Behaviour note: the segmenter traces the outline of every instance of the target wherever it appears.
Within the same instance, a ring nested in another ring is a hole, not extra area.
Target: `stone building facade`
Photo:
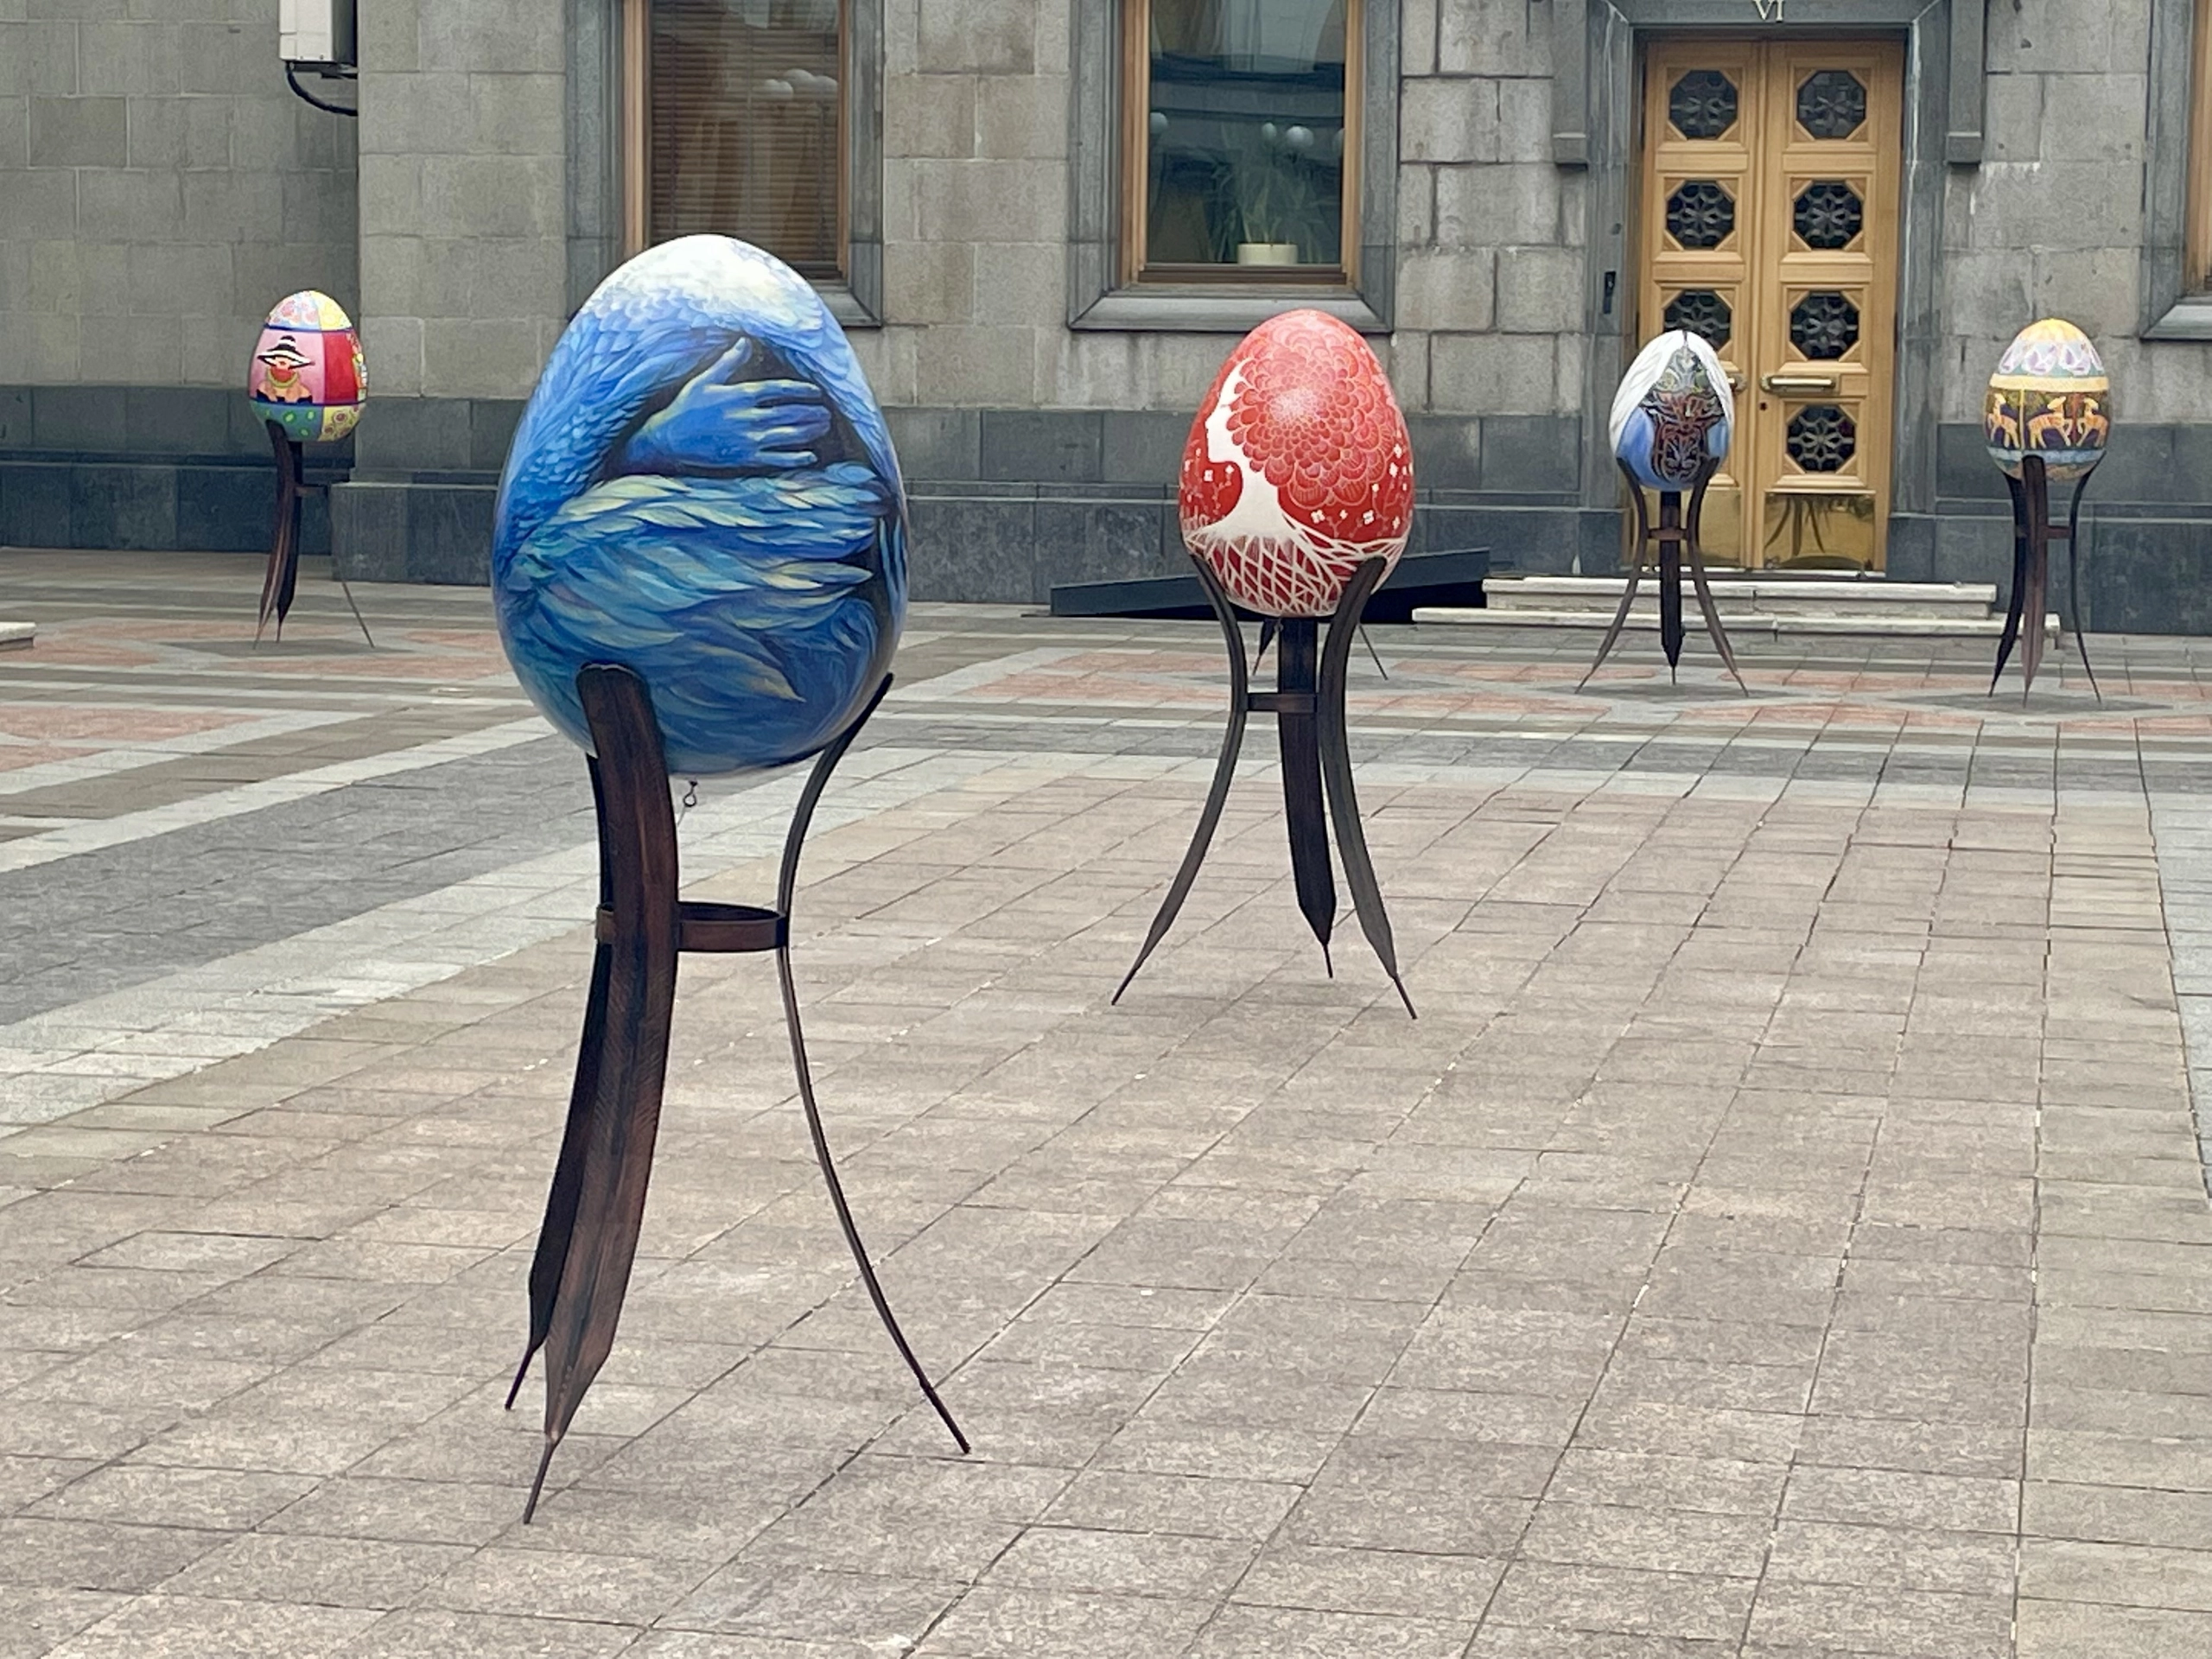
[[[2094,627],[2212,631],[2212,298],[2206,290],[2205,0],[1332,0],[1347,105],[1340,269],[1325,283],[1230,269],[1165,283],[1131,278],[1130,99],[1145,96],[1124,0],[803,0],[835,11],[839,67],[836,273],[824,283],[891,417],[913,495],[915,592],[924,597],[1040,601],[1053,583],[1179,569],[1171,493],[1188,419],[1237,333],[1287,304],[1319,303],[1365,331],[1390,372],[1417,443],[1416,549],[1480,547],[1521,571],[1615,569],[1623,496],[1603,442],[1611,387],[1633,346],[1673,316],[1729,340],[1765,445],[1736,509],[1747,563],[1871,562],[1897,578],[2002,580],[2009,558],[2004,494],[1979,434],[1982,385],[2016,328],[2056,313],[2086,329],[2112,371],[2117,425],[2085,508],[2082,601]],[[566,317],[642,232],[638,198],[657,176],[635,120],[645,0],[360,0],[357,120],[318,112],[291,97],[276,54],[275,0],[0,0],[0,541],[48,545],[258,546],[266,527],[260,440],[236,391],[261,312],[293,287],[323,287],[362,323],[373,401],[352,442],[322,459],[341,568],[397,580],[481,580],[495,475],[522,402]],[[1800,499],[1865,474],[1857,506]],[[711,0],[737,13],[786,0]]]

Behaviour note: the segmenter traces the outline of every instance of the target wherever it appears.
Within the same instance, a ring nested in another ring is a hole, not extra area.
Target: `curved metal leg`
[[[784,939],[775,954],[796,1077],[811,1141],[836,1217],[879,1318],[923,1393],[964,1455],[970,1445],[943,1402],[892,1312],[856,1226],[831,1157],[812,1084],[790,957],[788,928],[803,842],[813,813],[834,770],[893,683],[887,674],[862,712],[816,760],[789,827],[779,874],[776,908],[785,923]]]
[[[1993,696],[2019,635],[2028,583],[2028,503],[2021,480],[2006,474],[2006,482],[2013,509],[2015,531],[2011,590],[2005,622],[2000,638],[1990,690]]]
[[[1410,1016],[1418,1018],[1398,969],[1392,931],[1360,823],[1349,753],[1345,711],[1346,677],[1351,639],[1369,596],[1385,574],[1385,562],[1376,557],[1362,564],[1339,602],[1320,662],[1317,720],[1322,770],[1327,785],[1327,801],[1338,847],[1362,930],[1398,992]]]
[[[1710,481],[1718,467],[1718,461],[1709,461],[1700,474],[1690,498],[1687,518],[1687,555],[1694,592],[1704,620],[1716,652],[1744,694],[1748,696],[1748,689],[1738,669],[1710,588],[1701,552],[1701,509]]]
[[[1635,542],[1634,553],[1624,591],[1614,617],[1601,642],[1598,653],[1577,687],[1580,690],[1598,671],[1618,641],[1629,616],[1636,595],[1649,543],[1648,513],[1641,486],[1625,463],[1616,462],[1630,487],[1635,518]]]
[[[1194,880],[1217,826],[1232,781],[1248,719],[1249,677],[1242,632],[1226,594],[1211,569],[1201,559],[1193,562],[1224,633],[1229,656],[1231,678],[1229,717],[1213,779],[1185,856],[1135,958],[1110,1001],[1116,1003],[1172,925]]]
[[[277,422],[264,423],[269,435],[277,470],[277,493],[272,530],[271,547],[265,571],[255,638],[256,645],[273,617],[278,639],[296,593],[301,513],[300,490],[301,448]]]
[[[1289,618],[1280,626],[1278,652],[1278,734],[1289,848],[1299,906],[1323,950],[1326,972],[1334,975],[1329,950],[1336,901],[1324,809],[1317,696],[1318,624],[1312,619]],[[1291,705],[1293,698],[1303,699],[1303,709]]]
[[[587,1036],[566,1140],[579,1146],[572,1163],[566,1143],[548,1211],[555,1234],[540,1249],[558,1249],[560,1265],[546,1321],[546,1445],[525,1509],[524,1522],[533,1514],[552,1455],[610,1350],[636,1252],[657,1133],[672,1015],[679,934],[674,823],[659,730],[644,680],[626,668],[591,664],[576,679],[597,755],[604,829],[602,851],[610,903],[601,926],[607,970],[603,987],[594,963],[594,1004],[601,1016],[595,1033],[588,1011]]]
[[[2069,569],[2069,594],[2072,612],[2071,623],[2082,664],[2097,700],[2101,703],[2101,692],[2088,655],[2084,632],[2081,621],[2084,604],[2080,582],[2078,556],[2081,503],[2092,467],[2075,480],[2069,507],[2067,543]]]

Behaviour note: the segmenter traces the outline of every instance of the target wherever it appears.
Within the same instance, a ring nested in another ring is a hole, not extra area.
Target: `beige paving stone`
[[[1548,1501],[1539,1509],[1518,1546],[1518,1554],[1528,1560],[1626,1567],[1640,1571],[1757,1579],[1764,1566],[1772,1525],[1768,1518],[1609,1505],[1584,1505]]]
[[[1052,1503],[1046,1515],[1054,1524],[1071,1527],[1160,1532],[1224,1540],[1262,1540],[1271,1535],[1300,1497],[1300,1489],[1287,1484],[1097,1469],[1078,1475]]]
[[[118,1594],[83,1591],[0,1586],[0,1654],[10,1659],[35,1659],[52,1651],[69,1637],[127,1604]]]
[[[1119,1006],[1108,1003],[1186,831],[1216,738],[1218,664],[1185,624],[1058,624],[990,611],[931,613],[902,658],[901,690],[825,803],[800,902],[799,973],[832,1139],[894,1302],[978,1446],[957,1462],[855,1286],[791,1102],[773,980],[758,963],[688,963],[655,1190],[620,1338],[530,1528],[518,1516],[538,1446],[537,1390],[500,1412],[578,1025],[588,861],[549,885],[529,857],[418,899],[455,965],[216,1056],[229,1014],[188,970],[61,1008],[40,1029],[85,1033],[79,1072],[11,1084],[21,1027],[0,1031],[0,1099],[89,1090],[90,1112],[0,1138],[0,1501],[37,1535],[21,1556],[41,1650],[118,1612],[151,1620],[94,1652],[205,1651],[197,1610],[241,1594],[243,1651],[357,1544],[365,1570],[312,1599],[362,1599],[346,1652],[817,1659],[898,1635],[946,1655],[1463,1653],[1475,1659],[2139,1658],[2208,1646],[2193,1592],[2212,1280],[2180,1007],[2201,881],[2177,848],[2212,830],[2188,779],[2203,694],[2190,646],[2114,641],[2112,672],[2149,715],[2067,702],[1984,715],[1981,652],[1758,646],[1749,705],[1675,691],[1633,663],[1578,696],[1575,652],[1376,628],[1394,677],[1356,685],[1363,801],[1421,1020],[1408,1023],[1354,936],[1326,979],[1289,899],[1270,761],[1255,747],[1181,925]],[[476,593],[391,589],[396,645],[375,682],[342,655],[314,677],[226,659],[219,684],[175,652],[97,695],[180,707],[306,709],[341,721],[134,771],[198,810],[225,811],[225,790],[516,719]],[[753,899],[772,886],[773,833],[728,832],[723,785],[684,831],[698,891]],[[421,769],[398,775],[457,846],[498,802]],[[459,646],[467,640],[482,709],[429,707]],[[219,561],[171,588],[217,620],[236,611]],[[80,788],[82,810],[129,834],[126,772]],[[248,997],[281,995],[245,955],[209,963]],[[168,1043],[184,1070],[144,1088],[122,1071]],[[8,690],[81,697],[11,659]],[[546,765],[580,804],[581,768],[549,740]],[[311,974],[303,928],[267,947]],[[1968,765],[2041,782],[1968,788]]]
[[[1454,1659],[1464,1651],[1472,1622],[1407,1618],[1342,1611],[1234,1605],[1217,1614],[1188,1651],[1196,1659],[1225,1659],[1254,1652],[1285,1656],[1287,1659],[1323,1659],[1324,1656],[1354,1652],[1382,1659]]]
[[[668,1627],[734,1635],[842,1644],[851,1649],[900,1643],[911,1647],[963,1592],[962,1584],[800,1568],[753,1568],[732,1565],[709,1578],[662,1621]]]
[[[2212,1535],[2212,1494],[2030,1481],[2023,1493],[2023,1532],[2029,1536],[2190,1548]]]
[[[344,1649],[348,1659],[597,1659],[632,1650],[639,1631],[635,1626],[607,1623],[411,1610],[396,1611],[379,1618]]]
[[[2049,1600],[2143,1605],[2212,1614],[2212,1554],[2202,1548],[2184,1548],[2112,1541],[2096,1541],[2031,1537],[2022,1541],[2019,1573],[2020,1594]]]
[[[315,1489],[311,1477],[238,1471],[112,1464],[93,1469],[37,1501],[20,1505],[25,1516],[238,1531],[257,1526]]]
[[[101,1590],[130,1592],[147,1591],[226,1541],[225,1534],[213,1530],[74,1520],[19,1517],[0,1522],[0,1583],[59,1589]]]
[[[1519,1560],[1509,1568],[1487,1614],[1486,1623],[1544,1629],[1714,1640],[1733,1639],[1741,1632],[1756,1587],[1752,1580]]]
[[[991,1567],[985,1582],[1053,1591],[1158,1596],[1217,1601],[1236,1586],[1257,1552],[1250,1541],[1046,1526],[1027,1530]]]
[[[248,1659],[333,1659],[377,1618],[373,1612],[295,1603],[246,1602],[166,1595],[140,1599],[51,1650],[61,1659],[159,1659],[219,1651]]]
[[[1936,1529],[2012,1533],[2017,1517],[2018,1483],[1999,1478],[1882,1470],[1803,1466],[1792,1470],[1781,1509],[1784,1516],[1796,1519]]]
[[[2138,1655],[2184,1653],[2212,1638],[2212,1617],[2194,1611],[2022,1599],[2017,1624],[2018,1659],[2134,1659]]]
[[[928,1656],[961,1656],[961,1659],[1078,1659],[1101,1647],[1173,1656],[1189,1651],[1192,1637],[1206,1619],[1208,1603],[1143,1597],[1065,1593],[984,1586],[969,1592],[940,1620],[914,1652]]]
[[[1873,1588],[1772,1580],[1762,1586],[1751,1614],[1750,1641],[1784,1648],[1795,1644],[1816,1651],[1842,1649],[1897,1655],[1943,1654],[1963,1659],[2010,1659],[2013,1648],[2011,1594],[1958,1595],[1887,1586]]]

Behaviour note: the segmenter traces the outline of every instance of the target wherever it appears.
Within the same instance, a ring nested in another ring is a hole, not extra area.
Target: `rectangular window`
[[[2192,293],[2212,289],[2212,0],[2195,0],[2190,43],[2190,145],[2186,174],[2188,192],[2185,219],[2185,288]]]
[[[766,249],[816,282],[837,283],[845,277],[848,239],[846,48],[847,0],[625,0],[626,239],[630,250],[702,232],[734,237]]]
[[[1123,0],[1122,280],[1143,283],[1303,283],[1342,287],[1355,282],[1352,251],[1358,247],[1357,180],[1363,0]]]

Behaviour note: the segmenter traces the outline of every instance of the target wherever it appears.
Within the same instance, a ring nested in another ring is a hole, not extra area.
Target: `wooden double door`
[[[1711,341],[1728,372],[1738,408],[1733,444],[1707,497],[1702,539],[1710,561],[1751,569],[1880,569],[1890,501],[1902,140],[1902,45],[1893,41],[1701,37],[1655,41],[1644,58],[1637,344],[1668,328],[1688,328]]]

